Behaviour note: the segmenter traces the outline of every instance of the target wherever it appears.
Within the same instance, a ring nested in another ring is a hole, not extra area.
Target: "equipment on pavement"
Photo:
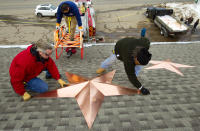
[[[65,25],[61,25],[61,27],[56,29],[54,32],[54,46],[56,50],[56,59],[59,59],[63,51],[63,48],[80,48],[81,52],[81,59],[83,59],[84,53],[84,46],[83,41],[87,41],[90,42],[91,40],[96,42],[95,36],[96,34],[95,22],[94,17],[95,14],[94,9],[92,6],[92,4],[91,0],[76,0],[74,1],[77,5],[80,11],[80,6],[84,3],[85,3],[86,9],[85,15],[83,16],[81,16],[82,23],[82,27],[80,27],[76,28],[75,35],[73,40],[74,41],[70,40],[70,31]],[[59,48],[61,48],[61,49],[59,53]],[[70,23],[69,24],[70,26]]]

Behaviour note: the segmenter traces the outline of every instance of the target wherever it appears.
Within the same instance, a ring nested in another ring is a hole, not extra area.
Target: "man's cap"
[[[61,5],[61,12],[63,12],[69,8],[69,5],[65,3]]]
[[[52,46],[50,42],[48,41],[47,37],[43,37],[43,38],[38,40],[38,41],[34,43],[34,46],[38,49],[36,50],[44,51],[48,49],[52,50]]]
[[[152,54],[150,53],[149,53],[148,49],[144,48],[143,48],[138,52],[137,57],[138,62],[142,65],[147,65],[151,59]]]
[[[150,45],[150,40],[149,39],[145,37],[141,37],[139,41],[139,43],[147,45]]]

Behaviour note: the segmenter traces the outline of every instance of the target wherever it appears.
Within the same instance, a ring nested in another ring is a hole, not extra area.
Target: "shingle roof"
[[[140,131],[138,130],[153,131],[198,131],[200,128],[200,98],[199,100],[200,92],[200,66],[199,68],[200,61],[199,56],[200,44],[189,44],[185,45],[155,45],[151,46],[150,51],[153,55],[152,60],[164,60],[169,59],[176,63],[197,66],[193,68],[182,68],[180,69],[184,76],[181,76],[167,70],[143,70],[141,73],[139,78],[146,88],[150,89],[152,95],[146,96],[139,95],[127,96],[121,96],[105,97],[92,128],[91,131]],[[0,49],[0,59],[1,63],[0,74],[0,130],[49,130],[85,131],[89,130],[83,116],[75,99],[73,98],[61,98],[57,99],[53,98],[44,99],[34,98],[26,102],[22,101],[19,96],[15,94],[9,82],[9,67],[13,57],[23,49],[15,48],[10,49]],[[60,59],[55,60],[63,79],[66,80],[65,71],[77,74],[91,78],[96,76],[95,71],[103,60],[110,55],[113,46],[92,46],[84,50],[85,55],[83,60],[80,59],[80,50],[78,50],[77,54],[68,59],[64,51]],[[117,70],[112,83],[125,86],[130,88],[134,88],[128,80],[124,70],[123,63],[117,61],[108,71],[115,69]],[[43,72],[39,77],[48,82],[50,90],[54,89],[58,86],[55,80],[45,80],[44,74]],[[53,53],[53,58],[56,58]]]

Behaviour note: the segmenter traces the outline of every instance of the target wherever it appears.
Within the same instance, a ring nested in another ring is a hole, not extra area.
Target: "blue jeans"
[[[31,79],[30,81],[26,83],[26,89],[27,89],[34,92],[43,93],[48,91],[48,84],[39,78],[36,77],[36,78]]]
[[[108,58],[101,63],[101,68],[107,69],[109,67],[114,63],[117,59],[116,55],[112,53]],[[140,71],[141,71],[141,70],[143,66],[141,65],[136,65],[135,68],[135,72],[136,76],[138,76]]]

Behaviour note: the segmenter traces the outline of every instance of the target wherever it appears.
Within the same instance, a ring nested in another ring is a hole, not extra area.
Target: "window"
[[[45,7],[41,7],[37,10],[46,10],[46,8]]]
[[[50,10],[50,8],[48,7],[41,7],[37,10]]]
[[[58,7],[55,6],[53,4],[50,8],[54,10]]]

